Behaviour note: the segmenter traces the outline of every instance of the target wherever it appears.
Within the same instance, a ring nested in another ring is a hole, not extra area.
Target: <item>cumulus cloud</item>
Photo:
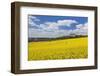
[[[70,27],[71,25],[71,24],[75,23],[79,23],[77,21],[73,20],[58,20],[57,23],[58,26],[60,26],[64,25]]]
[[[52,30],[55,31],[59,30],[59,27],[62,26],[70,27],[71,25],[71,24],[75,23],[79,23],[77,21],[73,20],[59,20],[56,22],[45,22],[44,24],[40,24],[40,26],[38,27],[40,27],[44,30],[48,30],[48,31]]]
[[[75,33],[77,35],[87,35],[88,33],[88,23],[84,23],[86,24],[82,24],[76,25],[76,29],[72,31],[74,32],[72,33]]]
[[[34,22],[40,21],[37,17],[33,16],[29,15],[31,16],[28,16],[29,21],[28,19],[29,27],[29,28],[33,28],[34,27],[38,28],[37,24]]]
[[[87,35],[88,27],[88,23],[83,24],[79,24],[76,20],[59,20],[55,22],[45,22],[41,24],[36,24],[37,20],[39,22],[40,21],[37,17],[33,16],[29,16],[29,26],[31,26],[31,28],[29,28],[29,38],[32,37],[37,37],[35,38],[39,37],[42,38],[40,37],[53,38],[64,36],[70,36],[71,34],[80,35]],[[65,29],[59,29],[60,25],[61,26],[71,27],[72,25],[73,24],[78,24],[74,26],[77,28],[75,29],[71,30],[73,29],[69,29],[63,30]]]
[[[40,27],[44,30],[58,30],[58,25],[57,27],[55,22],[47,22],[43,24],[40,24]]]
[[[33,38],[31,37],[38,38],[45,38],[43,37],[48,38],[54,38],[59,37],[59,33],[57,32],[50,31],[49,33],[49,31],[45,31],[40,29],[30,29],[29,32],[29,38]]]
[[[79,23],[77,21],[73,20],[59,20],[56,22],[46,22],[45,24],[49,25],[47,26],[51,28],[56,27],[62,26],[66,26],[70,27],[71,25],[71,24],[75,23]]]
[[[34,16],[29,15],[31,16],[28,16],[30,20],[35,21],[39,21],[41,20]]]
[[[83,27],[83,24],[80,24],[76,25],[76,28],[79,29]]]

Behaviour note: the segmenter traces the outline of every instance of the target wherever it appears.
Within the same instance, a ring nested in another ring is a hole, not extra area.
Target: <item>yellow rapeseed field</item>
[[[47,60],[62,59],[74,59],[87,58],[88,56],[88,38],[86,37],[82,37],[84,38],[77,38],[65,39],[61,40],[49,41],[33,42],[29,42],[28,47],[29,47],[28,52],[28,60]]]

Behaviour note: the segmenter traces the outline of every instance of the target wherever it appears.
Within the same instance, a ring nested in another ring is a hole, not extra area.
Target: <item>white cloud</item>
[[[71,25],[71,24],[75,23],[79,23],[77,21],[73,20],[59,20],[56,22],[45,22],[44,24],[40,24],[40,27],[44,30],[53,30],[55,31],[59,30],[59,26],[66,26],[70,27]]]
[[[42,38],[43,37],[48,38],[52,38],[59,37],[59,33],[55,32],[51,32],[47,31],[47,32],[43,30],[39,29],[30,29],[29,32],[29,38],[33,38],[31,37],[38,38]]]
[[[85,23],[83,29],[89,30],[88,29],[88,23]]]
[[[29,18],[29,22],[28,20],[29,24],[29,28],[31,26],[36,26],[37,28],[37,24],[34,22],[39,21],[40,21],[37,17],[33,16],[28,16]]]
[[[29,24],[32,26],[40,27],[37,29],[33,28],[29,28],[29,37],[47,37],[52,38],[64,36],[69,36],[70,34],[81,35],[87,35],[88,27],[88,23],[82,24],[80,24],[76,25],[76,29],[72,30],[66,30],[60,29],[59,31],[59,27],[62,26],[72,27],[71,26],[71,24],[75,23],[79,23],[77,21],[73,20],[59,20],[56,22],[46,22],[42,24],[37,25],[35,22],[35,21],[39,21],[40,20],[35,17],[33,16],[29,18]]]
[[[46,22],[45,24],[49,26],[47,27],[51,27],[49,28],[54,27],[62,26],[66,26],[70,27],[71,25],[71,24],[75,23],[79,23],[77,21],[73,20],[59,20],[56,22]]]
[[[53,22],[47,22],[43,24],[40,24],[40,27],[44,30],[57,30],[58,29],[58,25],[57,27],[56,24]]]
[[[79,25],[75,25],[77,26],[75,27],[79,29],[83,27],[83,24],[78,24]]]
[[[29,39],[31,37],[38,38],[36,37],[40,38],[38,37],[43,38],[41,37],[50,38],[54,38],[64,36],[68,36],[74,31],[70,30],[46,30],[36,29],[30,28],[29,33]]]
[[[73,20],[58,20],[57,23],[58,26],[60,26],[64,25],[70,27],[72,25],[70,24],[77,23],[77,21]]]
[[[34,21],[41,21],[36,17],[31,15],[27,16],[30,17],[28,18]]]
[[[87,35],[88,33],[88,23],[84,23],[86,24],[82,24],[76,25],[76,29],[72,31],[74,32],[72,33],[75,33],[77,35]]]

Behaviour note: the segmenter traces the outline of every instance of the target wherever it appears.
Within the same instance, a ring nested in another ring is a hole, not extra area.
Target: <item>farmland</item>
[[[86,37],[80,37],[82,38],[78,38],[64,39],[59,40],[47,41],[32,42],[29,42],[28,45],[28,59],[29,61],[34,60],[49,60],[64,59],[76,59],[87,58],[88,56],[88,38]]]

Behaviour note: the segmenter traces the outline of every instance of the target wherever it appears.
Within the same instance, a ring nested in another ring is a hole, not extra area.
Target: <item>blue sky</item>
[[[28,18],[29,34],[29,37],[37,38],[40,37],[46,37],[50,38],[54,37],[67,36],[68,36],[73,33],[79,35],[87,35],[88,30],[87,26],[88,28],[88,18],[86,17],[82,17],[68,16],[53,16],[39,15],[29,15]]]

